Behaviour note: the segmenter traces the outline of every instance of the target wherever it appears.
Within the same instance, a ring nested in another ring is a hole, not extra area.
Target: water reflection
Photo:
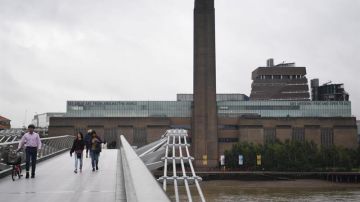
[[[207,200],[212,202],[253,201],[332,201],[360,201],[360,184],[346,184],[334,183],[318,180],[307,180],[285,181],[229,181],[225,180],[223,181],[207,181],[200,183]],[[187,201],[187,197],[183,188],[180,188],[180,201]],[[197,193],[195,187],[191,187],[191,191],[194,196],[193,201],[200,201],[198,196],[194,195]],[[173,191],[172,187],[169,187],[168,195],[173,196]]]

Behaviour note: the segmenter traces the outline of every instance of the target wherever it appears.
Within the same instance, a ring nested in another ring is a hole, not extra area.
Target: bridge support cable
[[[184,179],[185,186],[187,195],[189,202],[192,202],[192,198],[191,193],[189,187],[187,176],[185,170],[184,162],[182,152],[183,147],[179,147],[179,151],[181,162],[181,166]],[[181,144],[182,140],[181,142],[181,138],[182,137],[178,136],[179,140],[179,144]]]
[[[5,142],[9,142],[9,141],[11,138],[11,136],[9,136],[5,141]]]
[[[192,175],[195,180],[196,187],[200,196],[202,202],[205,202],[205,198],[201,189],[201,187],[200,187],[198,178],[195,173],[193,166],[192,161],[189,161],[189,165],[192,173]],[[185,147],[186,151],[188,157],[190,157],[190,155],[188,147]],[[184,139],[184,143],[187,144],[187,141],[185,137]]]
[[[190,144],[187,143],[187,139],[188,135],[186,130],[182,129],[172,129],[166,131],[164,135],[158,140],[135,150],[135,152],[142,161],[149,171],[154,171],[163,166],[163,175],[157,179],[162,185],[163,191],[167,191],[169,185],[174,188],[175,200],[176,202],[183,201],[180,197],[180,189],[184,184],[187,200],[187,201],[192,202],[194,197],[191,192],[190,185],[195,185],[196,187],[195,192],[197,192],[200,199],[199,201],[205,202],[205,199],[199,183],[203,179],[196,175],[192,162],[195,159],[190,155],[189,150]],[[186,168],[190,168],[191,172],[186,172]],[[181,170],[177,170],[177,166],[178,166]]]
[[[165,152],[164,167],[164,176],[167,176],[167,167],[168,163],[167,161],[169,148],[167,146]],[[166,184],[167,186],[166,178],[164,178],[163,183],[163,188],[165,192],[166,190]],[[167,145],[169,144],[170,140],[170,136],[167,136]]]
[[[171,136],[173,140],[172,151],[172,155],[173,159],[172,157],[173,175],[173,181],[174,185],[175,195],[176,202],[179,202],[179,198],[178,187],[177,181],[176,164],[176,159],[175,161],[176,157],[175,144],[176,139],[175,136]],[[168,144],[167,146],[169,146]]]
[[[149,153],[154,151],[160,147],[167,141],[166,138],[164,138],[159,141],[158,142],[156,145],[150,148],[146,151],[142,153],[141,154],[137,153],[138,154],[140,158],[146,155],[146,154],[150,154]]]
[[[206,201],[198,181],[202,181],[201,177],[197,176],[194,170],[192,163],[193,157],[190,156],[189,149],[189,145],[186,139],[188,136],[187,131],[183,129],[172,129],[167,131],[164,135],[168,137],[168,141],[165,145],[165,157],[162,158],[164,162],[164,176],[160,177],[158,181],[163,183],[163,189],[166,190],[166,184],[174,184],[175,200],[180,202],[179,193],[179,185],[185,185],[186,196],[188,201],[193,202],[193,197],[189,185],[195,184],[197,191],[201,201],[204,202]],[[173,171],[172,176],[168,176],[167,170],[168,160],[172,160],[172,169]],[[188,164],[191,170],[191,176],[187,176],[185,168],[185,164]],[[177,172],[176,167],[179,163],[181,167],[181,171]],[[171,157],[169,157],[168,152],[171,151],[172,153]],[[183,155],[183,150],[187,151],[185,152],[186,156]],[[182,174],[182,176],[177,176],[178,173]]]

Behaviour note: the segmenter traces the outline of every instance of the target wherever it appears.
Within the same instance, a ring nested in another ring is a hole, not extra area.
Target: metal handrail
[[[130,145],[126,140],[124,136],[120,135],[119,140],[120,152],[122,160],[122,167],[117,169],[123,169],[124,177],[125,189],[127,201],[150,202],[154,201],[155,202],[170,201],[166,194],[161,188],[159,184],[155,179],[146,166],[138,156]]]
[[[47,158],[55,154],[60,153],[67,150],[71,148],[74,138],[74,136],[66,135],[62,136],[44,138],[41,138],[42,145],[40,150],[38,150],[37,155],[37,159],[41,160],[42,159]],[[8,171],[12,168],[9,166],[5,164],[7,163],[3,161],[6,160],[6,156],[8,153],[10,149],[17,149],[20,142],[21,141],[15,141],[13,142],[8,142],[0,143],[0,174]],[[22,161],[23,163],[25,160],[25,152],[23,152]]]

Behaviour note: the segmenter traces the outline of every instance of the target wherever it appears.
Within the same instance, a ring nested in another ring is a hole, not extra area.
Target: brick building
[[[11,128],[11,124],[9,123],[12,121],[2,116],[0,116],[0,130],[6,129],[10,129]]]

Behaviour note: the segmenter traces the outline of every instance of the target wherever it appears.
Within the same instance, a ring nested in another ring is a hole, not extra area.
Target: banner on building
[[[203,165],[207,165],[208,164],[207,159],[207,155],[204,155],[202,156],[203,158],[202,157]]]
[[[261,165],[261,155],[257,155],[256,158],[256,165],[259,165],[257,166]]]
[[[225,165],[225,155],[221,155],[220,158],[220,165],[223,166]]]
[[[239,165],[243,165],[243,159],[244,161],[243,156],[244,155],[240,155],[238,156],[239,160]]]

